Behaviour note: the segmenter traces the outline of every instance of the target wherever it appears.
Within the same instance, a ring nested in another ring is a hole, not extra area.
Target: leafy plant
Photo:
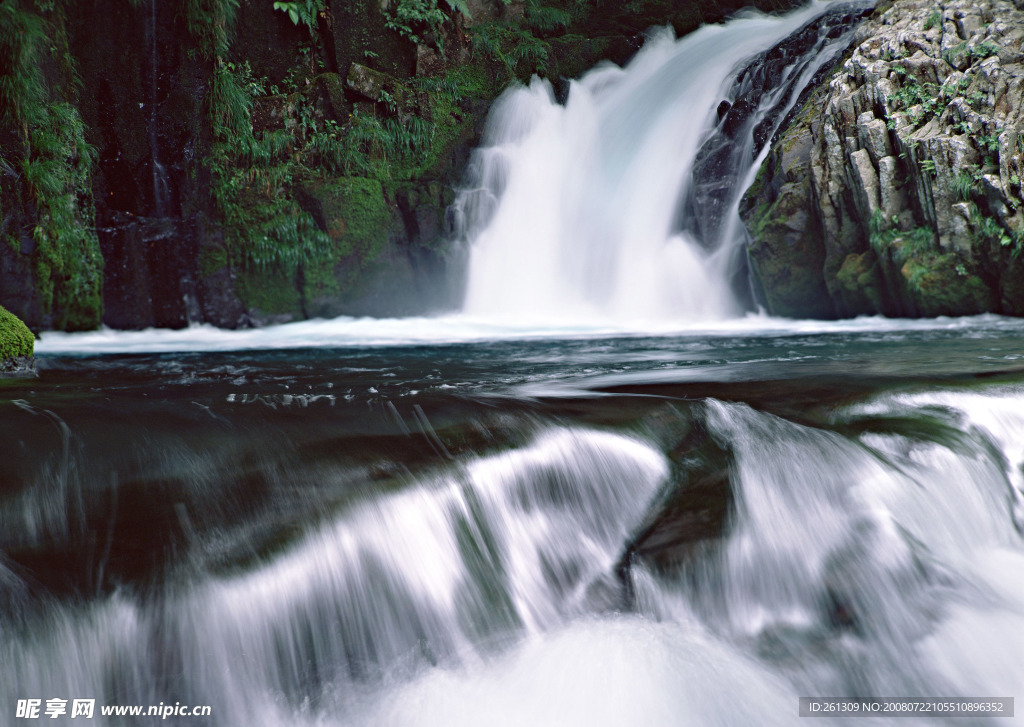
[[[437,4],[437,0],[398,0],[388,7],[387,13],[386,26],[412,42],[418,44],[424,42],[424,36],[428,33],[436,34],[447,17]]]
[[[902,66],[894,66],[893,71],[899,76],[907,76],[901,85],[890,97],[898,110],[903,110],[908,112],[908,118],[915,126],[924,123],[941,113],[948,103],[945,88],[932,83],[921,84],[914,76],[908,76],[906,68]],[[895,127],[895,119],[890,117],[888,125],[890,129]],[[908,111],[915,108],[919,108],[918,112],[912,114]]]
[[[273,3],[273,8],[286,14],[294,25],[304,24],[311,34],[315,34],[319,15],[325,10],[325,0],[298,0],[285,2],[278,0]]]
[[[199,55],[210,60],[225,57],[228,51],[239,0],[184,0],[184,14],[188,31],[195,41]]]
[[[974,138],[980,149],[995,153],[999,148],[999,143],[998,134],[995,133],[991,134],[974,136]]]
[[[934,231],[928,227],[920,226],[908,231],[899,231],[897,218],[886,219],[880,210],[876,210],[869,222],[869,245],[880,256],[891,256],[894,262],[899,265],[910,259],[919,257],[934,250]]]
[[[975,181],[971,174],[965,171],[961,171],[952,181],[952,189],[957,198],[963,201],[968,201],[973,190]]]
[[[1020,257],[1024,252],[1024,235],[1017,231],[1011,231],[1005,228],[996,218],[983,214],[977,205],[971,204],[971,220],[976,229],[981,242],[1002,248],[1009,248],[1013,259]]]
[[[550,51],[550,43],[521,28],[506,25],[490,23],[473,29],[472,46],[474,51],[499,60],[511,76],[515,76],[519,64],[524,61],[531,65],[531,71],[546,72]]]

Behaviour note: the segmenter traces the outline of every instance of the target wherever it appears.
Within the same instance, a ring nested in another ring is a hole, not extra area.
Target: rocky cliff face
[[[1024,5],[1002,0],[951,1],[896,0],[861,25],[851,53],[827,82],[819,86],[779,137],[744,202],[743,214],[752,238],[748,254],[770,312],[797,317],[825,317],[880,313],[893,316],[965,315],[989,311],[1012,315],[1024,315],[1024,214],[1021,210],[1021,134],[1024,96]]]

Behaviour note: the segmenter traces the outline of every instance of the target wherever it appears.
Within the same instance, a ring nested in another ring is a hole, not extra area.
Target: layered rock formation
[[[827,82],[818,86],[775,143],[741,209],[751,235],[750,260],[770,313],[798,317],[828,317],[879,313],[895,316],[965,315],[989,311],[1012,315],[1024,315],[1024,215],[1021,211],[1022,156],[1020,134],[1024,96],[1024,11],[1007,0],[952,1],[897,0],[863,23],[848,57]]]

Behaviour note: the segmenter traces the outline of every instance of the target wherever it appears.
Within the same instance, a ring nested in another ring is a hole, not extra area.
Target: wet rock
[[[762,285],[765,306],[771,314],[801,318],[831,318],[836,313],[822,274],[825,254],[821,226],[808,212],[806,204],[810,191],[809,173],[811,138],[809,131],[790,136],[785,145],[778,146],[772,151],[759,183],[755,182],[756,193],[748,196],[745,215],[751,234],[748,250],[751,269]]]
[[[639,562],[663,572],[674,570],[691,561],[694,556],[723,537],[733,505],[729,471],[730,455],[708,434],[699,411],[690,422],[689,431],[670,452],[674,465],[674,484],[655,512],[648,527],[637,536],[624,558],[625,562]]]

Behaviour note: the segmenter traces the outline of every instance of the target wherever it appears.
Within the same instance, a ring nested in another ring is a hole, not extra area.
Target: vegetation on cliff
[[[94,148],[86,141],[84,124],[76,107],[78,80],[69,52],[62,10],[56,3],[3,1],[0,5],[0,66],[5,69],[0,86],[0,258],[4,266],[19,271],[22,290],[6,290],[4,301],[35,326],[74,330],[93,328],[99,325],[101,312],[102,261],[94,221],[91,175],[96,160]]]

